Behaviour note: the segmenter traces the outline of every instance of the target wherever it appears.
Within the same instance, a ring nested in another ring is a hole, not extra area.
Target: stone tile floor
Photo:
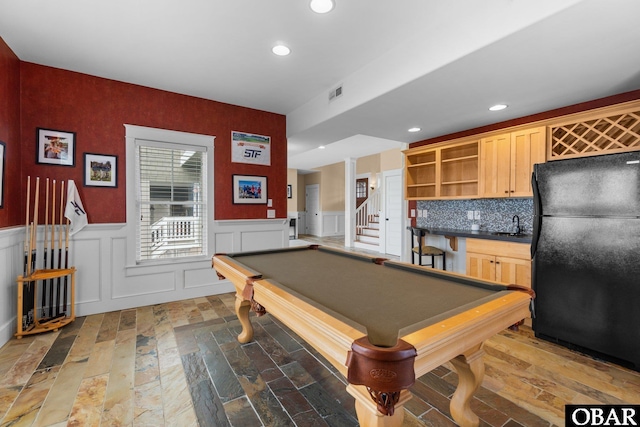
[[[255,341],[242,345],[235,340],[240,327],[233,310],[234,295],[224,294],[83,317],[59,331],[12,340],[0,349],[0,422],[2,426],[112,426],[262,426],[357,426],[352,397],[346,393],[344,379],[312,348],[271,316],[251,317],[255,327]],[[524,327],[518,332],[506,331],[489,340],[485,347],[486,376],[481,389],[477,392],[472,405],[485,426],[536,426],[563,425],[563,406],[568,403],[640,403],[640,374],[536,339],[529,328]],[[452,426],[448,405],[457,381],[455,373],[447,363],[420,378],[411,390],[414,396],[405,407],[405,426]]]

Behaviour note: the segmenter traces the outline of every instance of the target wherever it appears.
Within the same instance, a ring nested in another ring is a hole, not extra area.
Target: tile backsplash
[[[532,230],[533,218],[533,198],[507,198],[505,199],[483,199],[461,200],[440,200],[418,201],[417,206],[418,211],[417,218],[417,225],[424,227],[464,229],[469,230],[474,222],[480,224],[480,230],[493,232],[498,231],[511,231],[513,225],[512,220],[515,214],[519,216],[521,229],[525,233],[530,234]],[[475,221],[468,219],[468,211],[479,211],[480,219]],[[420,216],[420,212],[426,212],[426,217]]]

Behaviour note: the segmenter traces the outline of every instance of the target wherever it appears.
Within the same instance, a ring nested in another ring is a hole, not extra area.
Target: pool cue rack
[[[57,330],[75,320],[75,275],[76,269],[73,267],[65,269],[49,269],[37,270],[27,277],[19,276],[17,280],[18,286],[17,319],[18,317],[16,337],[21,338],[22,336]],[[33,310],[30,318],[26,324],[21,320],[29,313],[23,313],[23,308],[25,303],[33,307],[37,307],[38,291],[38,282],[43,286],[40,286],[41,293],[46,291],[44,284],[48,281],[52,283],[60,279],[71,279],[64,284],[70,286],[70,313],[63,312],[53,316],[47,316],[39,317],[37,308]],[[33,301],[25,301],[24,288],[29,286],[33,289],[28,293],[33,297]]]
[[[49,331],[55,331],[75,320],[75,267],[69,267],[69,221],[64,219],[64,182],[60,183],[59,205],[56,205],[56,181],[52,180],[52,187],[50,192],[50,181],[47,177],[45,186],[44,233],[42,248],[38,244],[38,222],[40,203],[40,177],[35,178],[33,209],[30,213],[31,197],[31,177],[27,177],[27,182],[25,218],[24,267],[23,274],[17,277],[17,337]],[[56,223],[56,211],[59,211],[58,223]],[[52,208],[49,216],[50,201]]]

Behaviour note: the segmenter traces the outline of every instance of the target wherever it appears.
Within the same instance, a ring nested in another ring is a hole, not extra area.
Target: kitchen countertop
[[[513,236],[506,234],[494,234],[497,232],[481,231],[476,231],[461,229],[435,228],[415,227],[421,229],[430,234],[455,237],[472,238],[503,241],[530,244],[532,240],[532,235],[528,234],[521,234]]]

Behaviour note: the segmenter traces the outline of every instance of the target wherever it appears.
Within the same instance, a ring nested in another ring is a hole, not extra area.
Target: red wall
[[[0,139],[5,145],[4,184],[3,192],[4,196],[3,206],[0,210],[0,227],[14,226],[24,223],[24,201],[21,194],[20,165],[21,148],[20,141],[20,60],[0,37]]]
[[[266,218],[267,205],[232,205],[232,174],[268,176],[268,197],[273,199],[273,208],[280,219],[287,216],[286,194],[287,172],[286,121],[285,116],[115,81],[30,63],[21,62],[21,129],[23,178],[27,175],[45,177],[58,180],[74,179],[91,223],[120,223],[126,221],[125,142],[125,124],[129,124],[215,136],[214,164],[215,206],[215,219],[241,219]],[[76,132],[75,167],[36,164],[36,127]],[[271,166],[231,163],[231,134],[233,130],[271,136]],[[82,187],[84,153],[118,155],[118,188],[109,188]]]

